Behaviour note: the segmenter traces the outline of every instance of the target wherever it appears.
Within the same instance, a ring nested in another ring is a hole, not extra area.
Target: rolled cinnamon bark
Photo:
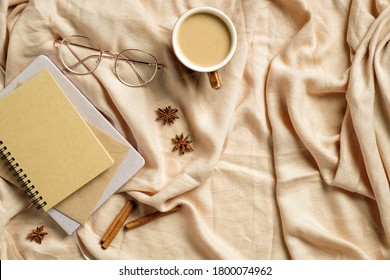
[[[182,207],[183,206],[179,205],[174,208],[166,212],[161,212],[159,211],[152,213],[140,218],[133,221],[131,221],[125,224],[125,228],[128,230],[132,229],[145,224],[152,221],[156,219],[167,215],[175,212],[181,209]]]
[[[107,249],[113,240],[116,236],[122,226],[130,214],[135,205],[133,201],[127,201],[125,205],[121,210],[110,226],[101,240],[101,246],[103,249]]]

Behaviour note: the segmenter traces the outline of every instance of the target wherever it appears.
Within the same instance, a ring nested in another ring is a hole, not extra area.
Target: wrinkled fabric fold
[[[53,40],[75,34],[86,35],[97,41],[103,49],[118,52],[127,48],[136,48],[152,53],[165,67],[146,88],[131,88],[119,83],[114,74],[112,61],[102,61],[94,74],[82,76],[66,74],[91,102],[138,151],[145,159],[145,166],[93,214],[87,222],[77,230],[77,241],[63,232],[59,226],[44,213],[26,209],[28,202],[16,187],[0,178],[0,259],[83,259],[83,254],[77,246],[80,241],[85,252],[94,259],[390,259],[390,199],[388,175],[390,169],[389,91],[387,87],[390,65],[388,46],[390,5],[387,0],[313,1],[306,0],[182,1],[122,1],[116,5],[103,1],[67,1],[21,0],[0,2],[0,88],[4,87],[40,54],[47,55],[58,67],[62,66]],[[186,69],[175,57],[171,45],[171,32],[178,17],[189,9],[200,6],[212,6],[225,12],[235,25],[238,36],[237,50],[231,61],[221,71],[223,86],[218,92],[211,89],[206,75]],[[138,201],[138,206],[128,219],[134,219],[157,210],[167,211],[179,204],[183,204],[183,210],[130,231],[120,231],[108,250],[101,250],[99,240],[129,197]],[[191,137],[194,150],[181,156],[173,150],[172,138],[182,133]],[[163,125],[156,120],[156,110],[168,106],[178,109],[178,118],[173,125]],[[41,246],[30,242],[25,238],[31,229],[42,224],[49,233]]]

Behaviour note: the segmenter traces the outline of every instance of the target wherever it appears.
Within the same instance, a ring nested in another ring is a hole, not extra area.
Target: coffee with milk
[[[228,27],[222,19],[210,13],[197,13],[192,15],[191,15],[183,21],[178,31],[178,45],[183,55],[193,64],[202,67],[208,67],[216,65],[224,60],[227,56],[231,48],[231,33]]]

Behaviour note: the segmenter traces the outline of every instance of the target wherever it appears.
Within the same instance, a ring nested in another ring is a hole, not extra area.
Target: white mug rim
[[[217,70],[221,68],[227,64],[231,59],[234,54],[236,48],[237,40],[237,36],[236,31],[234,25],[230,19],[226,14],[219,10],[215,8],[211,7],[198,7],[189,10],[179,17],[174,27],[172,37],[172,44],[174,52],[179,60],[188,68],[195,71],[200,72],[212,72]],[[197,13],[209,13],[214,15],[224,21],[228,28],[230,32],[231,38],[231,47],[228,54],[223,61],[215,65],[207,67],[203,67],[192,63],[189,59],[187,59],[181,51],[177,41],[177,36],[178,30],[184,20],[190,16]]]

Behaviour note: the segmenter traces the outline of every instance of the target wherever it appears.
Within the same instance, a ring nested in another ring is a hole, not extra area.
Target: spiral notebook
[[[136,173],[141,169],[144,164],[144,159],[128,142],[104,117],[85,97],[78,89],[60,70],[46,55],[40,55],[17,76],[4,90],[0,92],[0,99],[8,95],[16,88],[18,84],[23,84],[45,69],[49,71],[70,101],[114,160],[114,164],[101,174],[72,194],[60,203],[51,208],[47,212],[63,229],[66,233],[71,234],[81,225],[84,224],[91,214],[96,210],[114,193]],[[1,164],[0,166],[0,176],[12,183],[16,184],[13,179]]]
[[[38,209],[42,208],[46,211],[60,202],[107,169],[113,164],[113,160],[81,117],[53,78],[47,70],[44,70],[0,100],[0,147],[1,159],[8,168],[18,183],[26,192]]]

